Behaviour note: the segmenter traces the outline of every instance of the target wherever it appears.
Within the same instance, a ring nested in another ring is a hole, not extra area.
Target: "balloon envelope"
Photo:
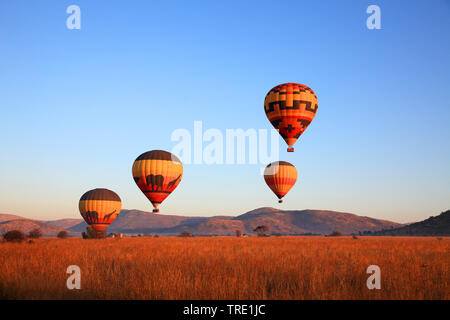
[[[264,175],[265,182],[280,200],[279,201],[281,204],[283,198],[295,184],[297,180],[297,171],[295,167],[288,162],[284,161],[278,161],[270,164],[265,168]]]
[[[318,101],[316,96],[312,89],[304,85],[295,83],[285,83],[272,88],[267,94],[265,98],[264,105],[266,115],[271,123],[279,132],[288,145],[288,152],[294,151],[293,145],[310,124],[316,114],[318,107]]]
[[[80,198],[79,207],[80,212],[84,220],[96,231],[102,231],[107,228],[109,224],[113,222],[120,212],[121,208],[121,199],[116,193],[110,190],[101,188],[97,188],[87,192]]]
[[[181,162],[176,156],[169,152],[161,150],[153,150],[141,154],[135,161],[132,168],[132,172],[134,180],[139,188],[145,195],[155,208],[153,211],[158,212],[158,206],[173,192],[180,182],[183,174],[183,167]]]

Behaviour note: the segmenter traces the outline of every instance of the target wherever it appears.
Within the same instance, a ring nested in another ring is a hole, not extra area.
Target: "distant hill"
[[[401,224],[389,221],[360,216],[354,214],[341,212],[321,210],[277,210],[273,208],[261,208],[236,217],[235,219],[243,221],[248,230],[252,230],[259,225],[266,225],[274,232],[284,234],[313,233],[320,234],[328,234],[337,230],[345,234],[356,233],[361,230],[379,230],[393,226],[396,227],[401,226]]]
[[[43,235],[52,236],[56,236],[59,232],[63,230],[63,228],[61,228],[47,224],[45,221],[32,220],[28,219],[21,218],[7,221],[0,222],[0,234],[3,234],[9,231],[14,230],[19,230],[25,233],[27,233],[36,228],[38,228],[42,231]]]
[[[113,223],[108,227],[108,231],[112,232],[131,233],[164,233],[165,230],[170,228],[187,224],[197,223],[207,221],[215,217],[192,217],[172,215],[162,214],[154,214],[156,213],[137,210],[129,210],[123,209]],[[85,231],[87,225],[82,219],[80,223],[69,228],[70,231],[80,232]],[[233,217],[229,217],[230,220]]]
[[[14,220],[20,219],[24,219],[25,218],[16,215],[8,214],[0,214],[0,222]]]
[[[112,232],[172,235],[177,235],[186,230],[195,235],[234,235],[237,229],[243,233],[254,234],[253,230],[260,225],[268,225],[269,233],[282,234],[328,234],[336,230],[346,234],[357,233],[362,230],[370,230],[374,231],[392,227],[398,227],[402,225],[394,222],[358,216],[354,214],[330,211],[316,210],[297,210],[289,211],[266,207],[253,210],[236,217],[225,216],[205,217],[189,217],[154,213],[137,210],[122,210],[117,219],[109,226],[108,231]],[[67,229],[76,232],[84,231],[87,225],[84,221]]]
[[[388,229],[381,230],[376,232],[370,233],[366,231],[362,234],[382,235],[401,236],[450,236],[450,210],[446,211],[437,216],[433,216],[423,221],[406,225],[398,228]]]
[[[80,219],[62,219],[50,221],[47,221],[46,224],[59,228],[66,229],[68,229],[77,225],[83,222],[84,221],[81,217]]]
[[[244,233],[251,234],[256,227],[261,225],[265,225],[269,227],[269,233],[285,235],[310,234],[328,234],[337,230],[345,234],[357,233],[361,230],[380,230],[384,228],[396,227],[401,226],[401,224],[389,221],[363,217],[352,214],[332,211],[314,210],[280,210],[272,208],[261,208],[251,211],[239,216],[226,220],[214,218],[204,222],[191,223],[164,230],[165,233],[178,233],[185,231],[198,234],[234,235],[236,230],[240,230]]]
[[[177,235],[185,231],[189,232],[195,235],[236,235],[236,230],[240,230],[243,233],[247,233],[246,229],[242,221],[238,221],[231,219],[225,219],[213,218],[208,220],[200,222],[193,223],[189,223],[169,228],[161,229],[154,233]]]
[[[235,217],[229,216],[195,217],[171,215],[162,213],[158,214],[137,210],[122,210],[116,220],[108,227],[107,231],[134,234],[144,234],[177,235],[184,231],[188,231],[195,235],[235,235],[237,229],[246,234],[254,234],[253,230],[258,226],[265,225],[269,227],[269,234],[293,235],[306,234],[329,234],[334,231],[339,231],[344,234],[358,233],[360,231],[369,231],[373,232],[381,230],[402,227],[403,225],[394,222],[355,215],[350,213],[320,210],[281,210],[267,207],[256,209]],[[15,217],[15,219],[0,222],[0,234],[8,230],[17,229],[27,232],[35,227],[40,227],[45,235],[53,235],[64,229],[76,234],[86,230],[87,224],[81,219],[63,219],[52,221],[37,221],[9,215],[0,215],[0,219],[4,216]]]

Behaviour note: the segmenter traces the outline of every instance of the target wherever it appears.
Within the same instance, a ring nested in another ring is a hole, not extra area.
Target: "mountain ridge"
[[[390,221],[358,216],[353,214],[326,210],[282,210],[269,207],[261,207],[237,216],[225,216],[197,217],[157,214],[133,209],[129,210],[123,209],[115,221],[109,226],[108,231],[112,232],[175,235],[185,231],[199,235],[234,235],[238,229],[243,233],[251,233],[259,225],[267,225],[272,233],[281,234],[327,234],[337,230],[349,234],[364,230],[380,230],[384,228],[401,226],[401,224]],[[81,220],[79,224],[69,228],[69,230],[78,232],[85,231],[86,223]]]
[[[366,232],[361,233],[363,234],[376,235],[385,236],[383,235],[398,236],[409,236],[413,235],[418,236],[450,236],[450,210],[447,210],[436,216],[432,216],[422,221],[407,224],[400,227],[391,229],[378,231],[372,233]]]
[[[395,235],[416,235],[420,223],[425,223],[445,230],[450,229],[450,213],[445,213],[445,219],[433,217],[423,221],[409,224],[402,224],[386,220],[357,215],[350,213],[327,210],[314,210],[310,209],[298,210],[283,210],[270,207],[261,207],[236,216],[225,216],[199,217],[163,214],[159,214],[133,209],[123,209],[117,218],[108,228],[107,232],[118,232],[128,234],[145,234],[178,235],[184,231],[197,235],[235,235],[237,230],[244,234],[253,234],[255,228],[261,225],[266,225],[269,229],[268,234],[285,235],[320,234],[326,235],[336,231],[346,234]],[[36,227],[40,228],[44,235],[53,235],[62,230],[68,230],[72,235],[77,235],[86,230],[87,225],[83,219],[61,219],[48,221],[28,219],[14,215],[0,214],[0,234],[10,230],[17,229],[27,232]],[[391,230],[403,230],[396,233]]]
[[[47,224],[46,221],[35,220],[23,218],[17,219],[2,221],[0,223],[0,234],[4,234],[9,231],[14,230],[19,230],[27,234],[32,230],[37,228],[41,230],[42,234],[48,236],[56,236],[59,232],[65,229],[59,227]],[[74,233],[68,230],[67,231],[72,234]]]

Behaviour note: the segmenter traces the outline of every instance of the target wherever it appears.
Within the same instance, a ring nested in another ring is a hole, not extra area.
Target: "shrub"
[[[41,230],[40,228],[36,228],[32,230],[28,233],[28,238],[32,238],[35,239],[39,238],[43,235]]]
[[[352,234],[352,238],[354,239],[358,239],[358,237],[354,234]]]
[[[329,236],[342,236],[343,234],[341,232],[337,231],[333,231]]]
[[[12,230],[7,232],[3,235],[3,239],[8,242],[20,242],[24,240],[25,238],[25,236],[23,232],[19,230]]]
[[[265,232],[267,232],[269,229],[269,227],[265,225],[261,225],[261,226],[256,227],[253,231],[257,233],[258,236],[262,237],[267,236]]]
[[[62,231],[60,231],[57,235],[58,238],[63,239],[67,238],[68,236],[68,232],[64,230]]]
[[[187,231],[183,231],[180,235],[182,237],[192,237],[192,234],[191,233]]]

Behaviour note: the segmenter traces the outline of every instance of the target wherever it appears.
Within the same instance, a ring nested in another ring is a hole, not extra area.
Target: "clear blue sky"
[[[260,174],[260,165],[184,165],[184,178],[178,188],[161,206],[161,214],[217,215],[236,215],[258,207],[273,206],[288,209],[329,209],[403,222],[417,221],[450,208],[450,3],[445,0],[419,1],[287,1],[282,3],[273,1],[9,1],[0,2],[0,212],[42,219],[79,217],[77,204],[80,196],[89,189],[101,186],[117,191],[125,207],[151,211],[152,206],[135,185],[131,175],[131,164],[141,152],[153,149],[172,149],[171,133],[178,128],[192,130],[194,120],[202,120],[204,129],[271,128],[263,110],[264,96],[271,87],[284,82],[298,82],[310,86],[319,97],[319,109],[316,118],[295,146],[296,152],[287,154],[284,141],[280,138],[280,159],[294,163],[299,171],[299,180],[280,207]],[[81,7],[81,30],[68,30],[66,9],[71,3]],[[381,30],[368,30],[366,9],[371,3],[381,7]]]

